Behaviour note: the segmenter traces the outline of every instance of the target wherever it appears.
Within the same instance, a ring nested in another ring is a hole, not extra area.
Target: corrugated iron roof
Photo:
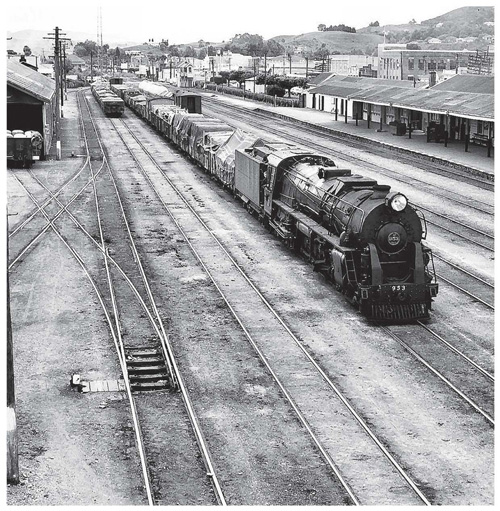
[[[68,54],[70,55],[66,55],[66,59],[70,61],[73,65],[84,65],[86,64],[85,60],[78,56],[74,54]]]
[[[28,67],[18,62],[9,59],[7,62],[7,85],[15,88],[44,102],[50,102],[55,93],[55,81]]]
[[[313,78],[309,79],[308,78],[308,83],[314,85],[318,85],[320,84],[332,76],[334,76],[333,73],[329,72],[322,72]]]
[[[462,74],[458,74],[432,87],[435,90],[441,90],[461,92],[468,92],[484,94],[494,94],[494,76],[486,76]]]
[[[352,100],[387,106],[392,106],[426,112],[445,114],[481,120],[494,120],[494,94],[470,92],[460,92],[453,90],[444,90],[434,87],[430,89],[414,88],[412,82],[370,79],[364,81],[342,80],[337,81],[331,80],[326,84],[310,90],[309,92],[345,98]],[[402,83],[411,85],[401,86]]]
[[[405,88],[424,88],[427,84],[423,82],[416,82],[415,87],[413,81],[407,80],[391,80],[378,78],[353,76],[333,75],[321,84],[323,85],[337,84],[340,82],[347,86],[363,88],[371,86],[387,86]]]

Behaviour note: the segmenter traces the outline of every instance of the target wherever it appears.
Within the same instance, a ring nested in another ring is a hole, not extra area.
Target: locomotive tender
[[[431,250],[422,243],[426,235],[426,224],[423,215],[411,205],[403,194],[391,192],[390,187],[360,175],[353,175],[350,170],[338,168],[330,158],[304,150],[292,144],[266,141],[230,127],[221,121],[197,113],[191,114],[174,105],[159,104],[143,95],[139,101],[125,101],[130,107],[186,153],[243,201],[247,208],[292,249],[300,253],[366,316],[377,320],[396,322],[429,318],[432,300],[437,295],[438,289]]]

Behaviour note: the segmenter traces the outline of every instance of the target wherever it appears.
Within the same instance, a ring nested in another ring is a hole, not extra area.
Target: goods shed
[[[43,156],[47,155],[50,149],[55,127],[56,97],[54,80],[20,63],[10,59],[7,63],[7,130],[38,131],[43,137]]]

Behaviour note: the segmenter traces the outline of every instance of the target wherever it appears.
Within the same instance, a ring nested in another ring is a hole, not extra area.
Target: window
[[[418,65],[418,69],[423,71],[424,69],[425,71],[425,59],[419,59]]]
[[[444,60],[442,58],[438,63],[438,70],[442,70],[446,69],[446,65]]]
[[[415,59],[411,58],[409,59],[408,60],[408,69],[410,70],[414,70],[414,60]]]
[[[429,71],[434,70],[436,70],[436,62],[433,60],[431,60],[428,64],[428,69]]]

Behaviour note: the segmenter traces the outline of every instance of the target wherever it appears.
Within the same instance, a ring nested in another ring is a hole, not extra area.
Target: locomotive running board
[[[273,203],[288,214],[297,221],[302,223],[308,227],[314,233],[327,241],[334,247],[340,250],[344,250],[340,246],[340,238],[332,234],[325,228],[319,224],[303,213],[292,208],[283,202],[279,200],[274,200]]]

